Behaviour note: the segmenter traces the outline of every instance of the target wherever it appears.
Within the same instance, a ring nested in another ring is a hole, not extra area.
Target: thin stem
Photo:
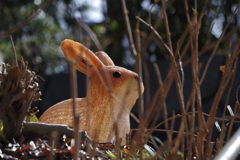
[[[232,21],[235,15],[238,10],[239,6],[237,6],[232,15],[229,21],[222,32],[216,44],[212,53],[209,58],[205,68],[203,72],[202,76],[199,83],[202,84],[202,83],[204,79],[209,66],[212,59],[215,54],[216,51],[221,41],[221,40],[223,37],[228,27]]]
[[[23,21],[19,23],[12,28],[8,29],[7,31],[2,33],[1,35],[0,33],[0,39],[1,39],[8,36],[13,34],[14,33],[28,24],[31,20],[37,16],[50,5],[53,0],[48,0],[43,4],[37,9],[36,8],[36,12],[35,12],[29,17]]]
[[[168,43],[168,45],[171,51],[172,50],[173,51],[171,39],[171,34],[169,30],[169,26],[168,21],[166,10],[165,4],[165,0],[161,0],[162,4],[162,8],[163,12],[162,11],[163,15],[164,21],[166,32],[167,39]]]
[[[70,78],[70,83],[71,95],[72,99],[73,113],[73,117],[76,117],[77,115],[76,105],[77,89],[77,82],[76,75],[76,71],[74,65],[75,67],[75,62],[71,61],[70,63],[69,61]]]
[[[18,61],[16,51],[15,49],[13,40],[11,35],[10,34],[10,39],[14,53],[15,63],[16,66],[18,66]]]
[[[81,19],[78,19],[79,24],[83,27],[81,28],[84,28],[89,35],[90,37],[93,41],[99,51],[101,51],[103,49],[99,41],[96,36],[96,34],[92,31],[90,27],[85,24]]]
[[[129,22],[128,13],[128,9],[127,11],[125,0],[121,0],[122,8],[122,10],[124,18],[126,28],[127,32],[127,34],[130,46],[131,52],[133,56],[136,60],[137,54],[137,53],[134,43],[132,34],[131,27]]]

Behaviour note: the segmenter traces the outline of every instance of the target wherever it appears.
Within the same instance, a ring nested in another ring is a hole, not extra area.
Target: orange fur
[[[125,144],[126,134],[129,134],[130,128],[129,116],[132,108],[139,96],[139,91],[143,92],[144,89],[143,84],[137,74],[124,68],[116,66],[114,64],[108,55],[102,51],[95,54],[81,44],[70,40],[65,40],[61,43],[61,47],[67,60],[72,61],[72,60],[76,61],[76,69],[85,74],[89,73],[91,79],[89,83],[89,88],[85,98],[76,98],[77,108],[77,112],[80,116],[80,130],[87,131],[89,135],[94,141],[102,143],[107,142],[111,142],[116,135],[116,130],[118,133],[118,138],[123,138],[122,144]],[[46,110],[40,118],[40,122],[58,124],[65,124],[73,127],[73,121],[72,100],[70,99],[58,103]],[[112,75],[116,72],[121,73],[121,76],[117,78]],[[89,72],[87,72],[87,67],[89,67]],[[141,89],[138,87],[140,82]]]

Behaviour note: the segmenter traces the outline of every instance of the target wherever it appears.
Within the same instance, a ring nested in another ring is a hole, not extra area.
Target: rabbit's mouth
[[[144,90],[144,87],[142,83],[140,86],[140,89],[139,87],[133,90],[135,92],[140,92],[140,90],[143,94]]]
[[[139,89],[135,89],[135,90],[132,91],[134,92],[140,92],[140,90]],[[142,92],[143,92],[143,91],[142,90]]]
[[[134,92],[141,92],[139,91],[141,90],[138,89],[134,90]]]

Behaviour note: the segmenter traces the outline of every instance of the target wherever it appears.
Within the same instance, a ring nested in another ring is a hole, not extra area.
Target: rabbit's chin
[[[137,100],[139,97],[139,91],[140,93],[139,89],[135,89],[135,90],[130,91],[132,92],[121,92],[117,94],[116,95],[116,96],[124,105],[128,110],[128,111],[132,111],[131,110],[135,104]],[[141,95],[143,92],[143,88],[141,88]]]

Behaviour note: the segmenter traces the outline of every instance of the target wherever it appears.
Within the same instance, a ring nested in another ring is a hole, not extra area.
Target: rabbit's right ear
[[[112,60],[106,53],[102,51],[99,51],[94,54],[102,61],[102,63],[106,66],[115,66],[115,65]]]
[[[61,48],[64,54],[64,55],[68,61],[75,61],[76,63],[76,64],[75,68],[81,72],[85,74],[87,74],[87,67],[91,68],[90,69],[90,71],[94,71],[95,69],[99,69],[103,67],[104,65],[94,53],[87,48],[81,44],[77,42],[67,39],[65,39],[61,44]]]

